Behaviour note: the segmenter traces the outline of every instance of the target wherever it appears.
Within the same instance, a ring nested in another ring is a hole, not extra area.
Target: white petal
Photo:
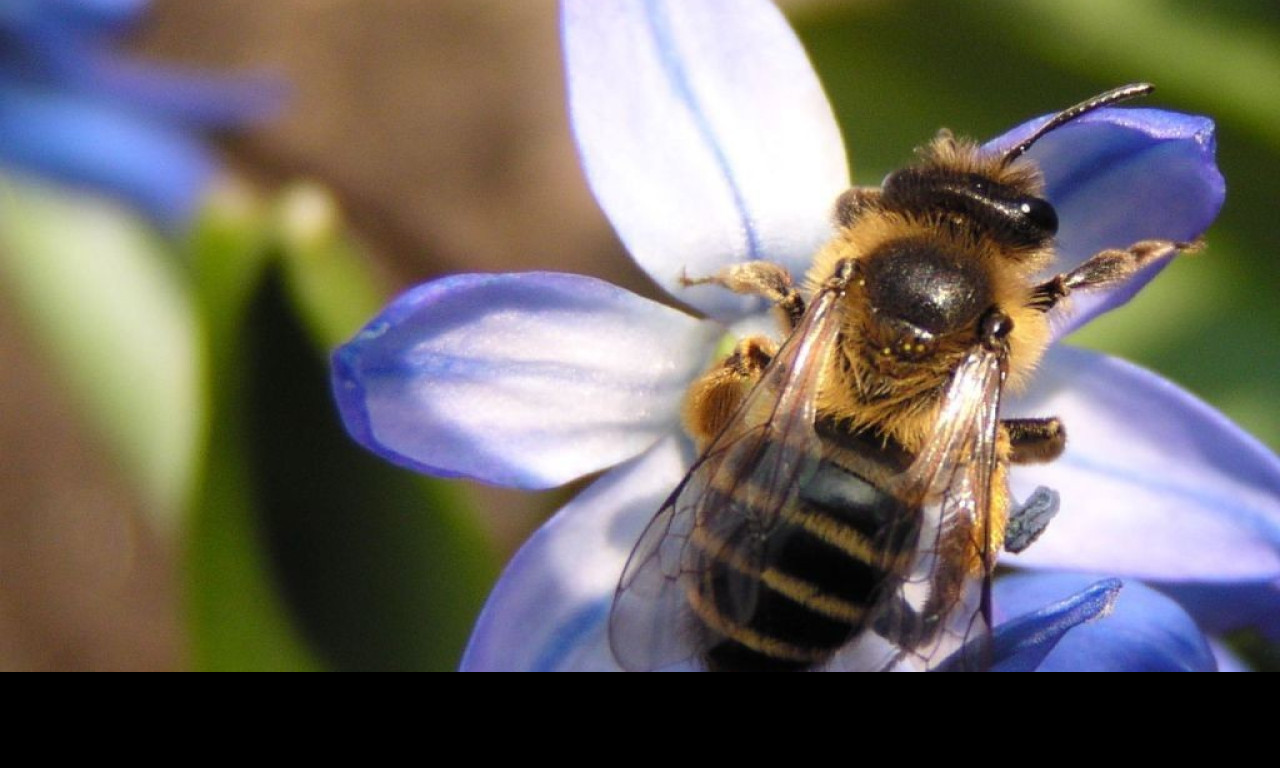
[[[398,298],[358,336],[335,353],[333,363],[334,390],[348,430],[368,448],[398,464],[436,475],[472,477],[486,482],[529,488],[551,487],[628,460],[674,429],[686,386],[705,367],[721,329],[592,278],[551,273],[461,275],[426,284]]]
[[[1031,393],[1010,406],[1008,415],[1062,417],[1068,435],[1066,454],[1049,465],[1013,468],[1014,493],[1023,497],[1040,484],[1060,491],[1063,507],[1040,540],[1012,562],[1022,565],[1083,570],[1169,581],[1275,578],[1280,572],[1280,460],[1216,411],[1174,385],[1140,368],[1099,354],[1059,347],[1050,353]]]
[[[462,664],[464,671],[560,671],[579,670],[620,671],[609,650],[606,629],[611,600],[627,559],[640,534],[686,471],[691,459],[686,442],[672,435],[638,458],[608,473],[562,510],[528,541],[509,565],[483,611]]]
[[[562,3],[571,116],[588,178],[600,203],[637,262],[674,296],[726,322],[761,308],[759,300],[735,296],[715,287],[681,288],[678,281],[685,270],[691,276],[707,275],[734,261],[765,259],[786,265],[799,275],[832,232],[830,217],[837,196],[849,186],[847,163],[841,138],[826,97],[802,47],[775,6],[765,0],[566,0]]]

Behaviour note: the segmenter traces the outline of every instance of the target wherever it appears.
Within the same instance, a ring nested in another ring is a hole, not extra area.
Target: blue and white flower
[[[530,489],[553,487],[601,470],[608,471],[536,533],[511,562],[483,612],[463,664],[466,669],[616,669],[604,633],[610,602],[623,565],[643,528],[687,470],[693,450],[681,431],[679,413],[686,386],[709,365],[722,335],[762,320],[762,302],[711,288],[680,288],[680,275],[707,275],[734,261],[769,259],[802,275],[816,249],[832,235],[829,209],[850,182],[840,134],[809,60],[776,7],[764,0],[562,0],[562,15],[572,120],[591,188],[637,263],[674,297],[706,315],[693,317],[589,277],[547,273],[460,275],[421,286],[400,297],[332,359],[335,393],[348,429],[364,445],[393,462],[424,472]],[[1051,465],[1013,469],[1014,491],[1023,497],[1039,484],[1061,491],[1063,511],[1030,551],[1006,561],[1026,573],[996,584],[998,668],[1214,668],[1215,661],[1202,631],[1220,631],[1280,614],[1280,461],[1224,417],[1156,375],[1103,355],[1058,346],[1050,352],[1032,390],[1006,404],[1009,414],[1059,415],[1071,431],[1066,455]],[[1143,108],[1095,112],[1043,138],[1028,155],[1042,166],[1061,221],[1059,269],[1068,269],[1099,249],[1148,238],[1195,239],[1214,221],[1225,189],[1215,164],[1213,125],[1208,119]],[[1165,265],[1160,263],[1117,292],[1083,298],[1058,322],[1060,335],[1125,301]],[[1005,145],[1034,127],[1034,120],[991,143]]]
[[[203,131],[236,127],[269,114],[281,100],[279,84],[220,79],[182,73],[121,58],[111,50],[112,42],[141,16],[147,6],[146,0],[6,0],[0,4],[0,167],[116,196],[168,226],[181,224],[194,213],[217,166],[198,134]]]

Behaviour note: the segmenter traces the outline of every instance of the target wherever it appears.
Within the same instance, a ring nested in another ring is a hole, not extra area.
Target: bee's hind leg
[[[1011,451],[1009,459],[1014,464],[1041,463],[1052,461],[1061,456],[1066,444],[1066,431],[1060,419],[1056,417],[1047,418],[1006,419],[1001,422],[1008,435]]]
[[[780,265],[765,261],[751,261],[730,265],[711,277],[692,278],[682,274],[680,281],[683,286],[714,284],[724,287],[736,293],[761,296],[774,303],[781,312],[787,332],[795,329],[805,312],[805,300],[794,286],[790,273]]]
[[[754,336],[740,339],[730,355],[694,382],[687,395],[684,405],[683,419],[686,430],[702,450],[727,426],[746,396],[755,385],[777,351],[776,344],[765,336]]]
[[[1016,554],[1025,550],[1039,538],[1059,511],[1060,497],[1056,491],[1042,486],[1037,488],[1024,503],[1010,511],[1004,534],[1004,550]]]

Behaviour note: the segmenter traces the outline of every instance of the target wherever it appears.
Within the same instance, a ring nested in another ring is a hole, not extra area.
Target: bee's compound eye
[[[1055,210],[1051,204],[1040,198],[1028,197],[1020,203],[1020,211],[1034,227],[1042,232],[1047,236],[1052,236],[1058,231],[1059,221]]]

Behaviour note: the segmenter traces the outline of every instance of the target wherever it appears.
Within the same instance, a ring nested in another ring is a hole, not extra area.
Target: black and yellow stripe
[[[790,504],[768,516],[770,527],[766,532],[741,524],[715,529],[715,520],[696,527],[691,541],[700,578],[688,585],[688,602],[710,637],[707,667],[718,670],[800,670],[822,663],[866,625],[870,611],[893,574],[904,567],[914,543],[913,515],[898,500],[843,466],[826,460]],[[731,521],[765,519],[748,505],[762,496],[742,487],[707,490],[724,497],[715,505],[734,510]],[[751,478],[735,478],[736,484],[750,483]]]

